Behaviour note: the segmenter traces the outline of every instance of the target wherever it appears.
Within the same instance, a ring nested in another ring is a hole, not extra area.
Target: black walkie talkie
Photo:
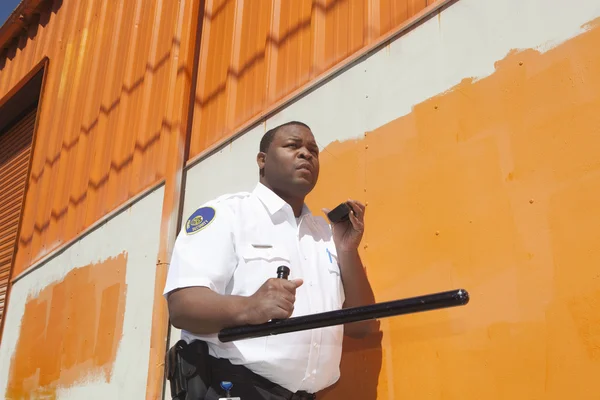
[[[350,206],[345,202],[343,202],[335,208],[328,213],[327,215],[330,221],[334,224],[338,222],[341,222],[349,220],[349,214],[351,210]]]

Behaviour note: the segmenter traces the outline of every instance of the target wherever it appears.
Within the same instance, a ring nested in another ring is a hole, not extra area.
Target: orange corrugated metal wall
[[[179,47],[187,43],[190,32],[179,25],[180,2],[154,0],[114,1],[81,0],[77,1],[55,1],[19,39],[0,62],[0,98],[4,97],[43,57],[48,56],[49,64],[39,119],[38,134],[14,270],[16,276],[37,260],[69,241],[119,205],[164,178],[169,158],[170,140],[180,133],[185,102],[168,100],[185,96],[177,91],[184,86],[178,84],[180,77],[191,81],[192,71],[178,59]]]
[[[233,133],[247,121],[292,92],[362,48],[374,42],[383,35],[435,2],[435,0],[296,0],[292,1],[272,0],[213,0],[206,3],[203,25],[202,41],[195,106],[193,133],[190,146],[190,159]]]
[[[178,3],[140,0],[110,3],[92,0],[78,1],[55,1],[51,9],[42,13],[38,24],[33,24],[0,62],[0,97],[5,95],[45,55],[50,61],[39,125],[39,137],[34,158],[15,265],[15,275],[70,240],[122,203],[164,178],[172,150],[168,145],[175,131],[181,132],[186,106],[185,101],[175,101],[175,107],[169,111],[168,101],[183,96],[177,83],[180,75],[191,81],[192,70],[175,56],[181,44],[194,34],[188,29],[178,30]],[[281,99],[424,9],[432,0],[300,0],[296,1],[264,0],[248,1],[217,0],[206,2],[203,26],[193,128],[189,154],[190,158],[232,134],[243,124]]]
[[[33,108],[13,125],[0,134],[0,261],[0,322],[4,315],[4,307],[10,273],[17,234],[26,182],[37,108]]]

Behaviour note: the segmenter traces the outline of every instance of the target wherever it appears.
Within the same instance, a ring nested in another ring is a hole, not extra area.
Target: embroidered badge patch
[[[188,219],[185,226],[187,235],[193,234],[203,229],[207,226],[213,221],[215,217],[216,211],[213,207],[203,207],[196,210]]]

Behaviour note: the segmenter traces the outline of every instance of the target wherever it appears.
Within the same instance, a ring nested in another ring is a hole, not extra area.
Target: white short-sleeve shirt
[[[223,196],[204,205],[191,215],[176,241],[164,291],[165,295],[174,289],[195,286],[207,287],[220,294],[247,296],[253,295],[267,279],[276,277],[278,266],[285,265],[290,268],[289,279],[303,278],[304,284],[297,289],[293,317],[341,309],[344,301],[344,294],[336,250],[329,224],[321,217],[313,216],[305,205],[300,217],[296,219],[290,206],[268,188],[259,183],[253,191]],[[211,356],[228,359],[234,364],[240,364],[293,392],[300,390],[315,393],[333,384],[338,380],[342,346],[343,325],[231,342],[221,343],[216,335],[198,335],[182,330],[182,338],[189,342],[198,339],[207,341]]]

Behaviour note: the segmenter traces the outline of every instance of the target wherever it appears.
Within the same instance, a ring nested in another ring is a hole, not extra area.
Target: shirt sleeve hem
[[[216,287],[210,280],[204,279],[186,279],[185,283],[180,283],[173,285],[166,286],[163,292],[163,296],[168,299],[168,295],[175,290],[184,288],[193,287],[206,287],[216,292]]]

